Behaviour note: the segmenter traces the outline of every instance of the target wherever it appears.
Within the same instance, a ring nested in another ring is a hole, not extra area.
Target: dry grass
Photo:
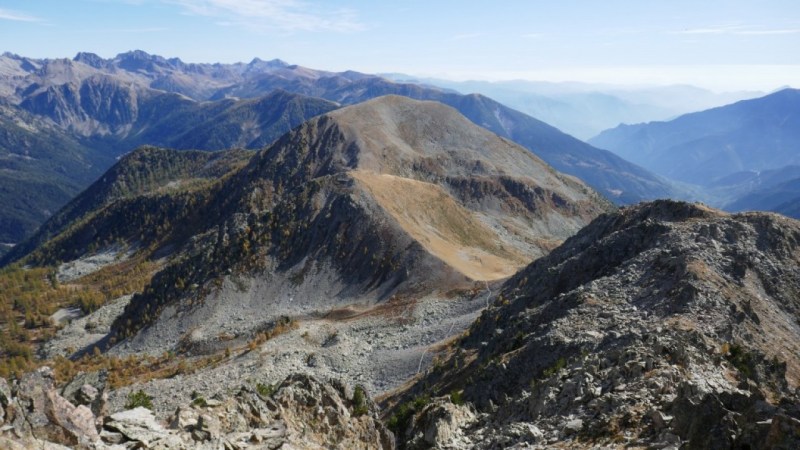
[[[525,257],[512,250],[503,247],[500,237],[481,222],[473,213],[459,205],[454,199],[437,185],[384,174],[378,174],[362,171],[355,171],[350,174],[370,192],[387,213],[391,215],[406,232],[416,240],[429,252],[459,272],[474,280],[493,280],[505,278],[513,274],[527,262]]]
[[[292,318],[284,317],[279,320],[273,327],[266,331],[257,334],[253,339],[248,342],[247,347],[249,351],[254,351],[261,345],[267,341],[277,336],[288,332],[297,329],[299,326],[298,320]]]
[[[57,383],[63,383],[67,382],[80,372],[92,372],[106,369],[109,374],[108,383],[114,389],[137,383],[144,383],[154,379],[162,379],[182,375],[194,373],[204,368],[218,364],[225,359],[224,352],[199,358],[188,358],[168,353],[158,357],[134,355],[126,357],[105,356],[96,352],[91,355],[87,355],[77,361],[73,361],[59,356],[49,363],[54,370]]]

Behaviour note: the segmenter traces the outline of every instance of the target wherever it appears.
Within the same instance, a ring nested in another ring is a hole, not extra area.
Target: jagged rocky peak
[[[105,59],[94,53],[88,52],[79,52],[73,59],[73,61],[82,63],[98,69],[106,68],[108,65],[108,60]]]
[[[259,58],[255,56],[251,62],[247,64],[249,69],[259,69],[257,70],[280,68],[285,68],[289,66],[289,63],[277,58],[270,60],[266,61]]]
[[[800,442],[800,325],[800,222],[774,214],[755,213],[731,215],[699,205],[660,200],[601,216],[562,246],[509,279],[493,303],[473,326],[443,368],[420,381],[417,394],[427,385],[442,393],[464,390],[461,396],[475,407],[477,418],[451,427],[449,440],[480,448],[525,442],[540,445],[566,440],[574,448],[619,444],[680,448],[795,448]],[[432,407],[407,419],[400,433],[410,439],[441,412]]]
[[[157,68],[161,67],[168,66],[167,58],[157,55],[153,55],[141,50],[135,50],[119,54],[114,58],[113,62],[119,67],[126,70],[134,72],[139,71],[157,71]]]

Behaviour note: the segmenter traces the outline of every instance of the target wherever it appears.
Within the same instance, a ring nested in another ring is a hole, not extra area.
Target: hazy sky
[[[800,86],[800,0],[558,0],[473,1],[469,0],[409,0],[0,0],[0,50],[33,57],[72,57],[79,51],[92,51],[106,58],[134,48],[191,62],[230,62],[277,58],[318,69],[337,70],[353,69],[365,72],[395,72],[455,79],[517,79],[655,84],[692,83],[717,90],[746,89],[769,90],[784,85]]]

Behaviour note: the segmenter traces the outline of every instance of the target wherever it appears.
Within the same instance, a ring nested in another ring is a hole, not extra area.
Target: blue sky
[[[337,70],[353,69],[368,72],[396,72],[455,79],[518,79],[643,84],[692,83],[717,90],[748,89],[768,90],[784,85],[800,86],[800,0],[704,0],[682,1],[608,0],[513,0],[509,1],[431,0],[424,1],[288,0],[0,0],[0,50],[33,57],[72,57],[79,51],[92,51],[106,58],[134,48],[191,62],[230,62],[277,58],[318,69]]]

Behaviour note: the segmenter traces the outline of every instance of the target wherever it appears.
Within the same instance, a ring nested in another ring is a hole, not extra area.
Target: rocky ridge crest
[[[800,416],[798,384],[800,380],[800,223],[774,214],[727,214],[701,206],[660,200],[601,216],[548,256],[538,260],[511,278],[445,362],[410,390],[422,396],[426,386],[441,393],[455,392],[472,406],[478,419],[440,422],[454,431],[436,445],[460,448],[491,448],[525,444],[542,447],[566,440],[569,446],[626,445],[666,448],[794,448],[800,441]],[[425,422],[440,409],[433,404],[415,411],[399,430],[399,442],[412,442],[426,434]]]

